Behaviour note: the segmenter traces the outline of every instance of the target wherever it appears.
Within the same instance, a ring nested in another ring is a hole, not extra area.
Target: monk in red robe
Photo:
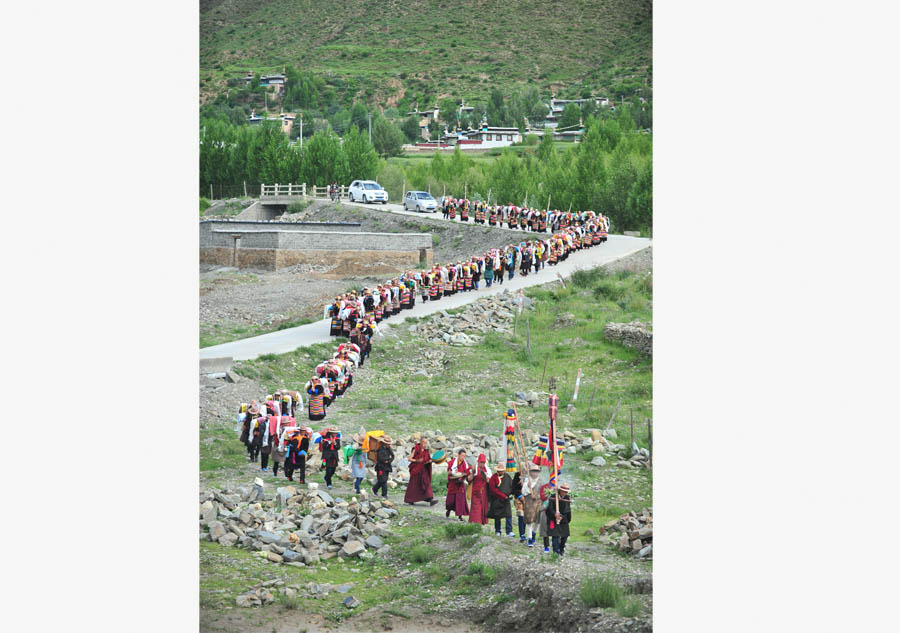
[[[432,462],[427,439],[424,435],[414,447],[410,460],[410,478],[404,498],[405,503],[410,504],[424,500],[433,506],[438,502],[433,499],[432,483]]]
[[[488,497],[487,492],[488,481],[491,476],[491,472],[486,463],[486,457],[483,453],[478,456],[477,470],[473,473],[469,473],[468,478],[472,485],[471,505],[469,519],[469,523],[487,524]]]
[[[462,448],[455,459],[451,459],[448,465],[448,492],[445,503],[446,515],[449,519],[450,512],[453,511],[461,522],[469,513],[469,509],[466,497],[467,477],[471,470],[471,468],[466,461],[466,451]]]

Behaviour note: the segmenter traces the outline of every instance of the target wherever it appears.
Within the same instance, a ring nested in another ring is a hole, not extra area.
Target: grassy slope
[[[436,88],[436,92],[469,98],[485,98],[494,86],[506,88],[532,80],[543,89],[582,82],[600,90],[623,78],[651,79],[652,0],[523,0],[512,6],[498,0],[425,0],[413,4],[394,0],[349,0],[339,3],[316,0],[201,0],[200,29],[201,95],[224,89],[224,80],[246,70],[275,71],[285,64],[345,78],[363,77],[365,83],[374,83],[382,98],[403,89]]]
[[[515,341],[491,335],[479,347],[457,348],[414,341],[401,321],[388,320],[400,338],[378,337],[376,349],[351,390],[330,408],[327,420],[353,432],[359,425],[402,434],[425,428],[441,430],[444,434],[498,430],[506,398],[516,391],[539,388],[544,358],[548,358],[547,375],[559,379],[560,431],[592,427],[605,427],[617,399],[623,400],[614,424],[621,444],[629,442],[629,408],[637,421],[652,417],[652,362],[634,351],[603,340],[602,331],[607,321],[651,320],[652,276],[626,272],[609,275],[597,269],[575,274],[565,290],[557,283],[525,291],[536,303],[536,309],[525,313],[530,321],[532,353],[528,356],[523,327]],[[270,578],[282,578],[288,583],[356,581],[352,593],[369,605],[376,604],[402,612],[415,603],[429,604],[429,611],[444,609],[456,594],[481,601],[510,599],[484,593],[484,578],[462,579],[448,586],[448,568],[477,543],[469,536],[447,543],[443,517],[401,509],[402,522],[389,540],[396,554],[357,565],[354,573],[343,563],[328,564],[328,571],[287,568],[253,560],[247,552],[201,543],[201,604],[209,617],[255,583]],[[603,468],[589,465],[592,453],[565,456],[565,476],[575,482],[572,541],[594,549],[571,551],[623,577],[652,568],[652,563],[621,556],[610,547],[587,544],[584,530],[594,529],[625,512],[652,506],[652,471],[616,467],[611,457]],[[200,483],[205,487],[246,481],[257,472],[250,466],[230,424],[201,429]],[[260,382],[265,390],[304,383],[315,364],[331,353],[334,344],[320,344],[277,356],[272,355],[235,364],[238,372]],[[322,615],[332,624],[362,615],[343,608],[336,593],[320,601],[304,600],[301,609]],[[421,569],[425,575],[418,582],[396,577],[398,555],[401,569],[416,544],[434,549],[435,559],[425,565],[412,561],[410,570]],[[546,431],[546,406],[519,409],[522,428]],[[585,371],[575,413],[566,412],[578,366]],[[424,362],[432,378],[413,375],[425,353],[444,353],[443,359]],[[441,498],[446,491],[446,471],[435,470],[434,493]],[[572,313],[576,322],[570,327],[553,327],[558,315]],[[535,551],[504,544],[511,556],[536,556]],[[640,447],[647,447],[646,426],[641,424],[635,438]],[[290,614],[290,605],[279,596],[276,614]],[[587,402],[596,387],[591,414],[587,416]],[[583,343],[562,343],[579,337]],[[401,488],[390,494],[397,501]]]

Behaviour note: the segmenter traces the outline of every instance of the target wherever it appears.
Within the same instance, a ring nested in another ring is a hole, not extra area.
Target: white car
[[[437,211],[437,202],[430,193],[422,191],[410,191],[406,193],[403,205],[406,211],[414,210],[417,212],[429,212],[433,213]]]
[[[360,201],[364,203],[375,202],[380,202],[385,205],[388,201],[388,194],[381,185],[374,181],[366,180],[356,180],[351,183],[349,190],[349,199],[351,202]]]

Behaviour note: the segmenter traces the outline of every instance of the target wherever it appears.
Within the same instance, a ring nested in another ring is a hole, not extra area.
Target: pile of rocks
[[[483,337],[478,335],[491,331],[501,334],[511,333],[514,326],[515,313],[518,308],[518,297],[507,290],[502,293],[481,299],[468,305],[462,312],[452,315],[443,310],[407,328],[410,332],[431,342],[452,345],[472,346],[481,341]],[[523,296],[523,308],[533,309],[533,301]]]
[[[629,551],[635,553],[638,558],[652,557],[652,548],[653,526],[652,508],[648,508],[639,513],[632,511],[616,520],[609,522],[601,528],[601,533],[610,535],[610,539],[620,551]]]
[[[265,493],[261,485],[201,493],[199,510],[201,531],[199,539],[213,541],[228,547],[243,547],[272,562],[300,566],[315,565],[336,556],[343,558],[369,558],[373,555],[369,550],[387,550],[383,539],[391,534],[389,521],[399,513],[387,499],[369,499],[366,492],[350,501],[333,497],[312,482],[307,490],[297,490],[294,486],[278,487],[273,495]]]
[[[652,357],[652,330],[649,324],[636,321],[628,323],[608,323],[604,329],[604,337],[608,340],[618,342],[625,346],[633,348]]]
[[[287,585],[280,578],[259,583],[247,591],[236,597],[237,606],[242,607],[262,606],[273,602],[275,598],[272,592],[276,591],[286,598],[291,599],[301,597],[307,599],[323,599],[332,591],[336,591],[340,594],[347,594],[352,587],[352,583],[335,586],[327,583],[320,584],[313,582],[309,582],[304,585],[295,584]],[[342,601],[349,608],[354,608],[362,603],[350,595]]]

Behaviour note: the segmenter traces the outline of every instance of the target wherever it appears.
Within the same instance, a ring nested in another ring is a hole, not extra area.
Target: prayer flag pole
[[[551,394],[549,398],[549,407],[548,405],[552,434],[548,439],[552,444],[552,459],[554,475],[555,488],[554,492],[556,505],[556,513],[559,514],[559,502],[558,495],[559,487],[557,453],[557,429],[555,424],[556,416],[554,412],[555,408],[554,404],[558,403],[558,396]]]

